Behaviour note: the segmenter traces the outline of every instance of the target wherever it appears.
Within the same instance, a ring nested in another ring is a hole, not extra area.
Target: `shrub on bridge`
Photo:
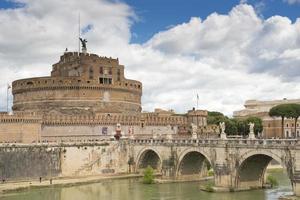
[[[150,166],[148,166],[144,172],[143,183],[146,184],[153,184],[154,182],[154,171],[152,167]]]

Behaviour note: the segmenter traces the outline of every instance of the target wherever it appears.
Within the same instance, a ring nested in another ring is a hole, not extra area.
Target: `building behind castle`
[[[93,54],[73,52],[65,52],[60,58],[59,62],[53,65],[51,76],[47,77],[38,77],[19,80],[14,81],[12,85],[12,91],[14,99],[13,104],[13,114],[0,113],[0,142],[11,142],[24,143],[41,142],[94,141],[114,135],[118,126],[123,136],[146,135],[154,135],[158,136],[167,134],[180,135],[185,135],[189,133],[191,123],[197,125],[199,134],[207,133],[207,111],[193,109],[184,114],[177,114],[172,111],[168,111],[157,109],[153,112],[142,112],[141,104],[142,90],[142,83],[138,81],[126,79],[124,75],[124,66],[119,64],[119,60],[111,58],[103,57]]]
[[[279,117],[270,117],[269,114],[270,109],[276,105],[292,103],[300,104],[300,99],[285,99],[281,100],[263,101],[254,100],[250,100],[246,101],[244,105],[245,109],[239,111],[235,111],[232,117],[244,119],[242,118],[252,117],[252,116],[261,118],[263,123],[263,137],[266,138],[287,138],[300,137],[300,125],[299,127],[300,122],[299,121],[296,125],[296,132],[295,134],[294,123],[295,123],[293,119],[285,119],[284,130],[284,136],[280,135],[282,134],[281,129],[282,131],[281,118]]]

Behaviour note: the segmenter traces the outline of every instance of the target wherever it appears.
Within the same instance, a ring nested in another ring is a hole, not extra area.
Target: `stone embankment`
[[[104,175],[93,176],[75,177],[55,178],[51,180],[50,179],[39,181],[38,179],[30,181],[14,182],[9,182],[0,184],[0,193],[4,193],[24,191],[30,189],[48,187],[68,187],[77,185],[95,183],[107,180],[117,179],[138,178],[142,177],[142,175],[140,174],[120,174],[118,175],[110,175],[102,176]]]

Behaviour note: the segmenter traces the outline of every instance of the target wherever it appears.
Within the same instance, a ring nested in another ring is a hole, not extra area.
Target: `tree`
[[[154,171],[152,167],[150,166],[149,166],[145,169],[144,173],[143,182],[145,184],[150,184],[154,183]]]
[[[237,132],[242,135],[245,136],[247,135],[247,132],[249,132],[248,126],[245,122],[245,120],[238,119],[236,120],[237,122],[236,121],[237,127]]]
[[[227,118],[225,120],[225,132],[229,135],[236,135],[238,134],[237,121],[238,120]]]
[[[210,124],[214,124],[218,125],[220,121],[221,122],[224,121],[226,117],[222,113],[214,111],[209,111],[208,114],[207,119],[207,123]]]
[[[284,119],[287,118],[294,118],[296,122],[299,116],[300,111],[296,111],[298,110],[298,104],[281,104],[276,106],[275,106],[270,109],[269,114],[272,117],[281,117],[281,129],[282,129],[281,133],[282,139],[284,136]],[[296,124],[295,125],[296,127]]]
[[[287,115],[288,118],[293,118],[294,120],[294,137],[296,137],[297,123],[297,121],[300,115],[300,104],[288,104],[289,106],[289,111]]]
[[[259,135],[257,134],[260,133],[263,131],[263,127],[262,120],[260,118],[256,117],[250,117],[248,118],[244,121],[245,125],[246,128],[247,126],[246,133],[249,134],[249,125],[250,121],[252,123],[254,123],[254,131],[255,135]]]

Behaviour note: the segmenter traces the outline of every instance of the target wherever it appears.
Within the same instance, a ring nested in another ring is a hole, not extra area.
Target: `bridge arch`
[[[149,147],[145,147],[147,148],[142,149],[138,155],[137,156],[136,161],[137,161],[136,165],[136,169],[139,170],[147,168],[149,166],[150,166],[156,171],[161,171],[162,167],[162,159],[160,155],[155,149]]]
[[[236,186],[239,188],[243,188],[247,189],[252,188],[262,188],[265,182],[265,174],[267,167],[271,161],[273,159],[277,161],[279,163],[285,168],[284,164],[283,164],[280,156],[273,152],[265,150],[254,150],[247,152],[240,157],[239,161],[239,165],[237,170],[236,181]]]
[[[194,148],[191,148],[184,150],[179,156],[177,165],[176,170],[176,177],[178,178],[182,178],[187,179],[187,178],[191,179],[199,178],[205,176],[207,176],[208,169],[211,165],[211,162],[208,156],[202,151],[198,149]]]

